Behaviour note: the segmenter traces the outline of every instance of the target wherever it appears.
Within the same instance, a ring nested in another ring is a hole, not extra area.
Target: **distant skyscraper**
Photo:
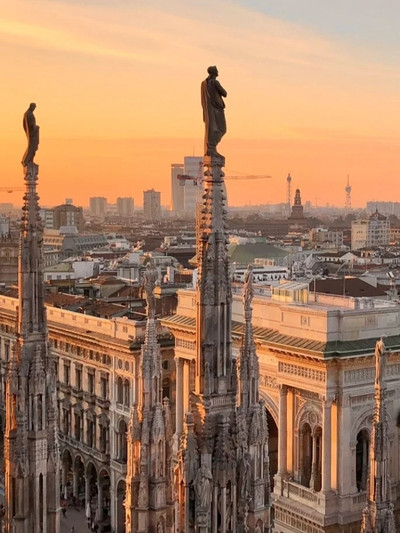
[[[185,180],[181,179],[178,179],[178,176],[184,175],[184,168],[183,164],[177,163],[172,163],[171,166],[171,193],[172,211],[177,215],[183,214],[184,210],[184,202]]]
[[[202,170],[203,158],[196,156],[184,156],[184,175],[187,176],[193,177],[193,180],[189,179],[185,179],[184,196],[184,210],[187,215],[189,214],[195,216],[197,203],[201,201],[203,189],[202,182]]]
[[[103,219],[105,216],[107,208],[107,199],[104,197],[91,197],[89,200],[89,205],[91,213],[94,216]]]
[[[134,199],[130,197],[121,197],[117,198],[117,208],[119,216],[124,217],[128,217],[133,215],[134,209]]]
[[[366,209],[368,213],[372,213],[378,210],[382,214],[386,216],[395,215],[399,217],[400,215],[400,202],[386,201],[368,201],[366,204]]]
[[[151,221],[155,221],[160,220],[161,216],[161,193],[152,189],[143,192],[143,196],[144,200],[143,201],[144,215],[145,219]]]

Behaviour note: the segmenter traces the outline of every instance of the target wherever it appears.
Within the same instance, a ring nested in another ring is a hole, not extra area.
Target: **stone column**
[[[312,439],[312,465],[311,470],[310,485],[310,489],[315,490],[316,479],[317,473],[317,461],[316,463],[317,457],[317,436],[313,432]]]
[[[322,474],[322,491],[326,493],[331,491],[331,423],[331,414],[332,400],[324,400],[323,405],[323,451]]]
[[[100,480],[97,484],[98,491],[97,498],[97,505],[96,518],[97,522],[101,522],[103,519],[103,486]]]
[[[90,479],[86,474],[85,477],[85,508],[86,508],[88,502],[89,504],[91,503],[90,492]]]
[[[78,478],[78,474],[74,468],[73,471],[73,496],[78,499],[79,495]]]
[[[279,409],[279,442],[278,465],[278,474],[282,476],[287,473],[287,392],[287,388],[284,384],[280,386]]]
[[[303,429],[299,427],[297,438],[297,481],[302,485],[303,464]]]
[[[221,517],[221,533],[227,533],[226,526],[227,519],[226,498],[226,487],[222,487],[221,490],[221,511],[220,509]]]
[[[62,486],[63,494],[64,499],[67,499],[67,466],[65,462],[63,460],[62,465],[62,478],[61,482]]]
[[[181,358],[175,356],[176,374],[176,432],[179,437],[182,432],[183,428],[183,400],[182,396],[183,382],[183,362]]]

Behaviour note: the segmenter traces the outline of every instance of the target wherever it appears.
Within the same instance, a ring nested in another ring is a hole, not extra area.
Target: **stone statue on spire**
[[[27,137],[28,145],[22,159],[22,165],[26,167],[34,162],[34,158],[39,145],[39,127],[36,123],[36,120],[34,115],[34,111],[36,108],[36,103],[30,103],[28,110],[24,113],[23,120],[23,127]]]
[[[219,156],[217,149],[218,144],[226,132],[225,105],[223,98],[227,96],[227,92],[221,85],[217,79],[218,75],[218,70],[216,66],[211,66],[207,68],[208,76],[201,84],[201,101],[203,109],[203,120],[205,124],[205,139],[204,156]]]
[[[243,301],[244,309],[245,311],[251,308],[251,304],[254,296],[253,283],[253,265],[249,264],[246,271],[244,275]]]
[[[379,386],[382,387],[383,383],[383,371],[385,364],[386,354],[386,350],[383,337],[381,337],[379,341],[376,342],[375,353],[376,372],[375,379],[375,386]]]
[[[155,318],[155,302],[154,291],[158,277],[158,272],[152,260],[146,264],[147,266],[145,271],[143,274],[142,283],[142,287],[146,293],[147,309],[147,313],[149,318]]]

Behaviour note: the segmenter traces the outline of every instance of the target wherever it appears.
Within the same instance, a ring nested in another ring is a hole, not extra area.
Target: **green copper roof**
[[[259,327],[253,327],[253,333],[255,342],[261,342],[274,348],[282,350],[288,349],[321,358],[325,358],[348,357],[360,355],[370,355],[374,353],[377,337],[366,339],[347,341],[333,341],[325,342],[296,337],[283,334],[274,329]],[[193,331],[195,331],[195,318],[178,315],[174,315],[161,320],[165,326],[173,328],[178,327]],[[385,338],[385,345],[390,350],[400,350],[400,335],[390,336]],[[232,322],[232,334],[234,338],[241,338],[243,331],[243,324],[239,322]]]

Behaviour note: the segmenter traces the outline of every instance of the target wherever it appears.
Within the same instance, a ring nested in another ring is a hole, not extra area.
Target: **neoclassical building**
[[[138,402],[141,349],[145,336],[146,323],[120,319],[103,319],[47,306],[47,313],[50,349],[57,363],[58,382],[57,387],[59,435],[61,462],[60,482],[63,495],[92,502],[92,516],[105,524],[109,523],[116,533],[125,533],[125,501],[127,468],[127,434],[131,413],[131,406]],[[0,405],[4,426],[6,373],[15,340],[17,299],[0,296]],[[163,375],[161,383],[163,397],[170,398],[173,410],[175,402],[172,380],[174,376],[173,350],[170,336],[158,326],[154,325],[158,339]]]
[[[260,396],[265,402],[269,426],[269,457],[274,516],[273,530],[277,533],[304,531],[315,533],[329,532],[359,533],[362,509],[366,506],[369,447],[374,409],[375,343],[383,334],[389,354],[385,372],[386,392],[386,407],[388,416],[389,468],[392,501],[398,514],[400,506],[400,463],[400,307],[393,302],[366,298],[353,298],[309,293],[307,286],[300,283],[286,282],[270,291],[254,288],[253,313],[253,328],[260,369],[259,374]],[[190,389],[196,363],[196,329],[195,290],[179,291],[177,315],[161,320],[175,336],[176,391],[183,407],[176,410],[176,426],[182,425],[183,411],[188,409],[186,392]],[[234,354],[239,358],[244,334],[242,297],[238,293],[233,300],[233,318],[232,329]]]

